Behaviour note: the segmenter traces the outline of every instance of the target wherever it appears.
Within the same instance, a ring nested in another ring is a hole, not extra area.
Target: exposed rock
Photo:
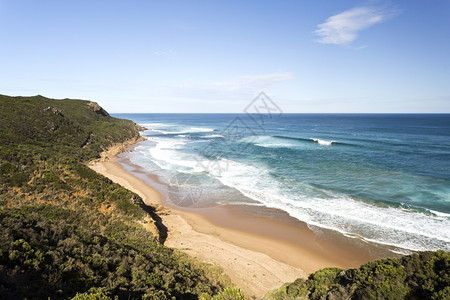
[[[90,132],[89,133],[85,141],[81,144],[81,148],[83,148],[87,147],[90,143],[91,138],[93,134],[94,133]]]
[[[354,281],[355,271],[354,269],[346,269],[348,270],[343,270],[338,274],[339,282],[340,284],[345,285],[349,284]]]
[[[146,130],[149,129],[138,124],[135,124],[136,129],[141,132]]]
[[[47,121],[47,131],[50,133],[52,133],[56,131],[59,127],[59,125],[53,122],[49,121]]]
[[[108,112],[105,110],[99,105],[95,102],[89,102],[87,109],[101,115],[105,116],[109,116]]]
[[[159,215],[170,215],[171,213],[170,209],[162,205],[156,204],[154,205],[153,205],[155,212]]]
[[[107,161],[109,160],[119,153],[123,152],[127,147],[145,139],[145,138],[139,136],[128,140],[122,143],[120,143],[114,144],[110,146],[104,151],[100,154],[100,158],[97,160],[102,161]]]
[[[50,106],[46,108],[42,111],[50,111],[54,114],[59,116],[64,117],[64,116],[61,111],[53,107]]]

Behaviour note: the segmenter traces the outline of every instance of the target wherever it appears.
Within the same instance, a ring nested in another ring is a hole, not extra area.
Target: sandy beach
[[[261,296],[287,282],[291,282],[300,277],[306,278],[308,274],[325,267],[357,267],[366,262],[389,254],[384,250],[325,231],[313,231],[304,224],[281,211],[262,207],[254,207],[234,205],[225,205],[206,208],[187,209],[170,206],[165,199],[164,187],[154,175],[147,174],[137,166],[130,163],[127,158],[117,154],[124,150],[124,146],[115,146],[103,155],[101,160],[90,163],[91,168],[141,196],[146,205],[153,206],[160,218],[166,232],[161,240],[166,246],[178,249],[205,262],[215,264],[221,267],[235,285],[239,286],[247,296]],[[158,229],[147,223],[145,227],[158,235]],[[132,151],[132,145],[126,151]]]

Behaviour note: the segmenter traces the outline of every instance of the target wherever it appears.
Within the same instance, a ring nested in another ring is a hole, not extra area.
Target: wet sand
[[[203,208],[175,207],[167,198],[167,186],[159,182],[157,176],[145,173],[139,166],[134,165],[123,155],[116,156],[120,151],[110,151],[109,156],[90,165],[92,169],[140,195],[147,205],[156,206],[168,235],[162,240],[166,246],[176,248],[205,262],[216,264],[222,268],[236,286],[241,287],[248,296],[261,296],[287,282],[291,282],[300,277],[305,278],[309,274],[322,268],[335,266],[344,268],[357,267],[366,262],[380,257],[395,256],[382,247],[367,244],[362,241],[344,237],[338,233],[329,230],[317,229],[311,230],[306,224],[291,217],[286,212],[261,206],[245,205],[223,205]],[[132,151],[132,146],[125,151]]]

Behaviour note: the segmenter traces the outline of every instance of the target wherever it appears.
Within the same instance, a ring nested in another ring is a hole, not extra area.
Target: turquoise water
[[[178,206],[202,207],[231,203],[271,207],[281,209],[312,227],[333,229],[348,236],[403,249],[422,250],[450,249],[450,115],[444,115],[286,114],[263,119],[251,118],[244,114],[116,114],[115,116],[131,119],[149,129],[142,134],[149,139],[128,155],[132,162],[157,175],[171,186],[168,199]]]

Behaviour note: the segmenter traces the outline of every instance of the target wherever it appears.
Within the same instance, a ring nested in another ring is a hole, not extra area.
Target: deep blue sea
[[[114,116],[130,119],[149,129],[141,134],[149,139],[127,155],[133,163],[159,176],[160,180],[170,185],[169,200],[179,206],[202,207],[224,204],[242,204],[278,208],[310,226],[331,229],[350,237],[392,246],[397,249],[422,250],[450,249],[450,115],[374,114],[284,114],[265,117],[242,114],[115,114]]]

